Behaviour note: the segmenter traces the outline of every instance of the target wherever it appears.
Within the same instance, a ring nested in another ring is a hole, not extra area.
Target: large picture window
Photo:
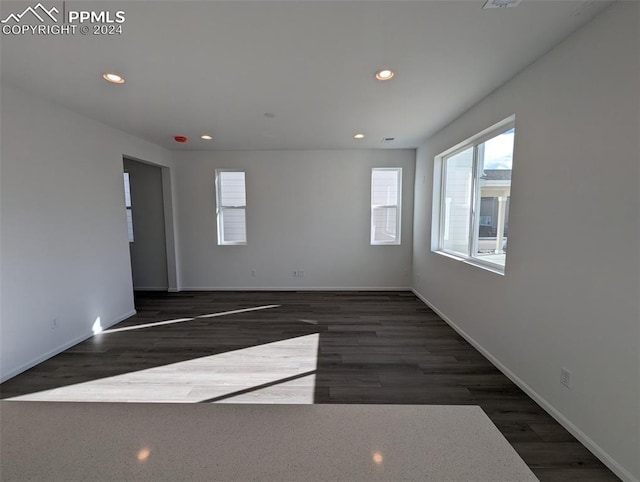
[[[246,231],[246,206],[245,171],[227,170],[216,170],[216,178],[215,183],[216,189],[217,211],[218,245],[231,245],[246,244],[247,240]]]
[[[508,244],[509,222],[509,205],[511,197],[511,181],[515,127],[514,118],[511,117],[436,157],[435,196],[434,205],[438,207],[436,214],[440,219],[433,225],[438,229],[436,251],[471,261],[476,264],[504,272]]]
[[[400,244],[401,198],[402,168],[372,168],[372,175],[371,198],[371,244]]]

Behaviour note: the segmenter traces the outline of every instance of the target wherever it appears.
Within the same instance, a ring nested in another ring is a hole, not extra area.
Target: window
[[[509,226],[509,210],[515,129],[513,116],[436,157],[436,170],[434,192],[434,219],[439,220],[433,224],[438,230],[436,251],[441,252],[470,261],[475,264],[503,272],[505,267]]]
[[[371,245],[384,244],[400,244],[401,192],[401,188],[402,168],[372,168],[372,175],[371,198]]]
[[[133,226],[132,213],[131,194],[130,189],[130,176],[128,172],[124,172],[124,183],[125,201],[127,221],[128,240],[130,243],[134,242]]]
[[[223,170],[216,170],[216,189],[217,211],[218,243],[220,245],[246,244],[246,206],[245,175],[245,171]]]

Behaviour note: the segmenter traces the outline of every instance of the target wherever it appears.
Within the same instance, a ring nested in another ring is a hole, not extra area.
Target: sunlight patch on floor
[[[157,322],[135,325],[112,329],[96,332],[94,331],[94,335],[99,333],[106,334],[135,330],[179,323],[200,319],[204,319],[248,312],[280,307],[282,305],[267,305],[256,307],[222,312],[202,315],[190,318],[182,318]]]
[[[315,395],[316,373],[311,374],[294,379],[275,384],[268,387],[256,389],[246,393],[237,394],[212,403],[250,403],[261,404],[265,403],[284,404],[313,404]]]
[[[289,339],[128,373],[11,398],[6,400],[55,401],[139,402],[193,403],[224,398],[223,402],[246,403],[285,403],[286,399],[295,400],[288,403],[312,403],[315,386],[315,377],[313,373],[317,368],[319,334],[312,334]]]

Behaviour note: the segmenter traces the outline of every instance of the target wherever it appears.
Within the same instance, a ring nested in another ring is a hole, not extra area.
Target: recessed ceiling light
[[[123,84],[125,83],[125,79],[120,75],[115,73],[103,73],[103,78],[108,82],[116,84]]]
[[[358,133],[353,136],[354,139],[361,139],[365,138],[365,134],[361,133]]]
[[[200,135],[201,139],[206,140],[212,140],[213,138],[212,136],[208,135]]]
[[[381,80],[388,80],[394,77],[394,73],[392,70],[388,69],[382,69],[378,71],[377,71],[375,75],[376,79]]]

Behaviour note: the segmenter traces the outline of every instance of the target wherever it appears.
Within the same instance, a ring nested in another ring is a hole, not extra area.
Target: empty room
[[[640,481],[640,2],[632,0],[451,0],[1,1],[0,12],[0,481],[256,480],[267,481]]]

